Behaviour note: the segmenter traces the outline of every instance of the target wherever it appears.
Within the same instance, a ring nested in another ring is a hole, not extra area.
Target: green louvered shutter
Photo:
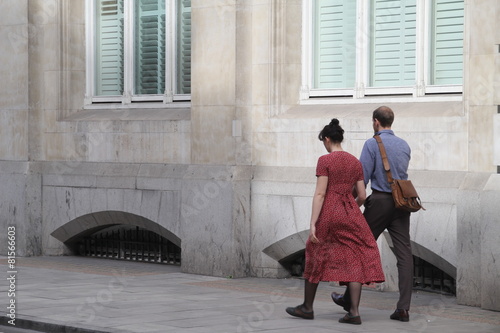
[[[371,48],[371,68],[370,85],[373,87],[386,87],[411,86],[415,84],[416,56],[416,0],[372,0],[371,27],[372,25]]]
[[[135,94],[164,94],[165,90],[165,67],[166,63],[165,52],[166,33],[165,32],[165,0],[136,0],[135,17]]]
[[[191,84],[191,0],[178,0],[177,27],[177,69],[176,67],[177,75],[177,89],[176,93],[181,94],[190,94]]]
[[[432,61],[431,84],[435,85],[458,84],[462,84],[463,70],[463,36],[464,14],[464,0],[435,0],[433,8],[432,47]]]
[[[356,0],[347,1],[339,0],[315,0],[314,39],[314,77],[313,88],[317,89],[340,88],[354,88],[355,76],[356,48]]]
[[[124,41],[123,10],[124,0],[96,0],[96,74],[95,79],[96,95],[101,96],[111,96],[122,95],[124,87]]]

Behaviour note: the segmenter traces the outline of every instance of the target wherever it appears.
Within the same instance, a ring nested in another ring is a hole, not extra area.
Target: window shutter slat
[[[372,0],[372,27],[371,32],[373,30],[371,56],[371,87],[409,86],[415,84],[416,46],[416,0],[404,0],[400,1],[386,0]]]
[[[433,34],[432,49],[432,59],[433,63],[431,77],[431,84],[439,85],[454,84],[462,84],[463,70],[463,26],[464,4],[463,0],[435,0],[433,10],[434,17],[432,30]]]
[[[318,89],[337,88],[350,88],[354,87],[355,75],[355,65],[356,55],[355,51],[356,23],[356,1],[328,0],[317,0],[315,3],[315,28],[314,35],[315,39],[314,72],[314,88]]]
[[[135,32],[136,36],[135,45],[135,94],[163,94],[165,90],[165,44],[166,40],[165,29],[165,0],[137,0],[135,11]]]
[[[96,29],[97,33],[96,48],[96,95],[101,96],[111,96],[122,95],[123,91],[124,78],[124,50],[123,7],[123,0],[99,0],[97,3],[97,12]]]
[[[177,93],[182,94],[190,94],[191,90],[191,0],[179,0],[178,4],[177,23]]]

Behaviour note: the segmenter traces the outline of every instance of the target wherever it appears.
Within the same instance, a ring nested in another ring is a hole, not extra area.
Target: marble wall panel
[[[492,125],[497,110],[495,106],[470,106],[469,127],[469,132],[468,139],[469,145],[468,150],[468,171],[487,172],[495,172],[496,168],[494,164],[494,129]]]
[[[162,191],[161,194],[158,222],[159,224],[178,236],[181,234],[181,221],[180,217],[181,209],[181,196],[180,191]]]
[[[13,2],[8,0],[0,0],[0,12],[2,25],[22,25],[28,23],[28,0],[21,0]]]
[[[163,191],[141,190],[114,188],[67,187],[43,186],[44,196],[43,207],[44,224],[43,228],[44,254],[61,254],[67,251],[64,245],[49,234],[60,227],[59,232],[68,233],[63,238],[74,235],[74,231],[70,230],[71,225],[65,226],[68,222],[89,214],[108,211],[130,213],[153,222],[147,225],[141,225],[149,228],[156,227],[155,232],[160,232],[157,225],[162,226],[177,236],[180,230],[179,218],[180,206],[180,195],[175,191]],[[96,220],[90,216],[79,223],[86,223],[86,228],[91,228],[99,225],[120,223],[114,215],[99,214],[100,222]],[[134,222],[129,215],[128,220],[121,223],[139,225],[139,220]]]
[[[481,252],[481,308],[500,311],[500,283],[498,279],[500,275],[500,262],[498,259],[500,256],[500,247],[498,244],[498,236],[500,233],[500,218],[498,212],[498,202],[500,202],[500,174],[492,174],[481,195]]]
[[[298,166],[315,166],[316,157],[326,153],[317,138],[317,134],[330,118],[338,115],[331,113],[323,118],[296,118],[287,116],[265,120],[255,120],[253,127],[253,139],[252,144],[254,161],[257,165]],[[412,149],[412,160],[409,168],[424,170],[430,169],[437,170],[453,170],[465,170],[467,166],[467,142],[465,117],[436,118],[430,123],[428,119],[415,117],[410,120],[406,119],[404,123],[412,123],[415,127],[414,131],[408,125],[400,126],[402,130],[395,130],[396,134],[407,140]],[[339,118],[346,132],[343,148],[358,158],[366,139],[372,137],[372,130],[367,126],[361,125],[359,118],[343,117]],[[315,157],[308,160],[308,156]]]
[[[303,28],[302,19],[302,12],[303,6],[302,1],[292,1],[283,1],[284,6],[282,14],[284,16],[283,21],[284,38],[285,56],[285,63],[288,65],[294,64],[298,65],[302,63],[302,26]],[[300,73],[300,69],[296,69],[297,73]],[[291,82],[286,80],[285,80],[285,82]]]
[[[61,255],[65,253],[66,249],[60,242],[49,234],[62,225],[59,221],[67,221],[67,216],[61,215],[61,209],[59,209],[58,201],[57,188],[53,187],[44,187],[42,190],[43,199],[42,208],[42,217],[43,221],[41,237],[42,241],[43,253],[45,255]],[[89,225],[91,228],[93,225]]]
[[[383,283],[377,285],[377,288],[382,291],[391,291],[395,292],[399,291],[398,284],[398,280],[397,261],[395,256],[392,250],[389,245],[389,241],[391,244],[390,237],[386,230],[379,238],[377,242],[381,258],[382,268],[384,272],[385,280]]]
[[[235,192],[231,183],[220,181],[211,181],[189,178],[184,181],[182,193],[181,230],[183,258],[182,271],[191,272],[218,276],[235,277],[247,276],[249,272],[249,264],[246,253],[241,250],[249,246],[249,238],[236,241],[234,235],[244,235],[241,229],[248,229],[249,216],[243,222],[234,213],[233,208],[236,203],[248,202],[248,195]],[[250,207],[246,203],[245,210],[249,211]],[[249,190],[249,181],[246,186]]]
[[[252,81],[251,85],[252,97],[252,105],[268,105],[271,97],[272,90],[271,82],[269,79],[272,68],[267,62],[266,64],[256,64],[252,66]]]
[[[24,240],[27,233],[26,225],[25,221],[26,217],[25,212],[25,206],[26,202],[25,198],[26,176],[21,174],[14,175],[10,174],[0,173],[0,180],[2,184],[2,191],[0,191],[0,219],[3,223],[0,223],[0,242],[3,244],[7,244],[8,227],[15,227],[16,241],[16,253],[19,257],[25,255],[26,251],[26,245]],[[7,254],[7,246],[3,246],[0,252],[3,256]]]
[[[273,272],[280,274],[284,274],[283,268],[270,259],[262,250],[280,240],[309,229],[312,197],[314,190],[314,177],[311,177],[311,183],[293,183],[259,180],[254,180],[252,185],[252,268],[256,274],[266,274]],[[282,253],[281,258],[292,253],[286,253],[287,249],[281,249]],[[293,177],[293,174],[282,174],[283,177]],[[273,176],[269,173],[265,172],[266,177]],[[307,239],[302,239],[303,244]]]
[[[468,165],[466,157],[468,152],[468,148],[467,137],[464,132],[434,133],[429,133],[415,132],[401,135],[409,144],[412,150],[412,160],[410,161],[411,169],[424,170],[432,170],[463,171],[467,170]]]
[[[192,19],[193,35],[198,37],[192,39],[192,102],[193,106],[228,105],[234,104],[235,92],[235,54],[236,50],[235,43],[236,28],[235,21],[235,5],[233,1],[219,2],[212,6],[208,4],[192,4]]]
[[[14,109],[23,110],[28,109],[29,104],[28,89],[29,80],[28,65],[28,48],[27,25],[20,24],[10,25],[6,25],[3,20],[5,16],[9,16],[10,11],[5,11],[2,15],[2,25],[1,23],[2,34],[0,34],[0,47],[4,50],[0,54],[0,75],[2,79],[0,82],[0,99],[2,102],[2,109]],[[23,16],[16,18],[22,21]],[[20,1],[20,3],[26,3],[26,1]]]
[[[411,221],[411,239],[420,245],[436,254],[448,262],[455,267],[457,266],[457,217],[457,208],[455,204],[433,203],[425,203],[426,210],[417,214],[412,214]],[[443,270],[444,266],[439,268]]]
[[[189,162],[190,156],[190,138],[189,133],[169,132],[150,132],[128,133],[123,132],[117,133],[100,133],[94,132],[86,134],[88,139],[85,144],[88,150],[88,160],[98,162],[130,162],[137,163],[141,162],[158,163],[185,163]]]
[[[61,56],[63,60],[64,60],[68,70],[85,71],[86,61],[86,54],[85,43],[75,43],[74,41],[81,41],[85,40],[85,25],[81,23],[77,23],[73,21],[64,27],[66,28],[65,32],[67,35],[63,41],[63,42],[67,43],[61,47],[63,47],[63,52]],[[86,16],[78,13],[80,20]],[[56,42],[61,42],[60,36],[58,41],[57,39]]]
[[[459,259],[457,263],[457,303],[473,306],[481,306],[481,300],[481,228],[481,192],[489,177],[489,174],[467,174],[457,200],[457,256]]]
[[[469,60],[469,71],[474,74],[469,76],[469,90],[467,98],[470,106],[493,105],[495,94],[495,86],[493,85],[495,72],[491,69],[495,67],[495,55],[491,53],[489,54],[471,56]]]
[[[28,110],[12,110],[0,109],[0,159],[5,160],[26,160],[28,156]]]
[[[468,21],[471,36],[481,36],[481,38],[469,38],[470,48],[470,55],[478,55],[489,54],[492,52],[495,38],[495,33],[498,20],[495,20],[495,15],[490,15],[498,6],[498,2],[494,0],[484,0],[482,1],[474,1],[473,5],[466,6],[469,12],[467,13],[472,19]]]
[[[192,118],[191,157],[191,161],[196,164],[230,164],[234,163],[235,153],[235,141],[232,135],[232,122],[234,118],[235,106],[208,106],[204,107],[192,107]]]
[[[495,70],[493,86],[494,86],[494,104],[498,106],[499,104],[500,106],[500,39],[496,44],[497,48],[498,46],[498,50],[496,54],[494,55],[495,59]],[[496,29],[500,31],[500,27]]]
[[[271,22],[272,24],[271,15],[272,15],[270,2],[266,1],[259,4],[254,4],[252,7],[252,18],[251,27],[252,41],[253,45],[251,50],[253,66],[269,64],[271,60],[270,58],[271,46],[269,39],[269,37],[272,30]]]
[[[37,71],[42,75],[47,71],[57,71],[60,69],[61,61],[61,51],[60,44],[61,40],[60,33],[60,26],[56,24],[58,13],[47,13],[47,23],[33,24],[30,28],[35,37],[30,44],[30,61],[37,64]],[[41,86],[40,89],[49,88],[54,88],[49,86]],[[33,16],[38,17],[39,13],[34,13]],[[39,16],[44,16],[43,11]],[[81,58],[84,54],[84,53],[79,55]],[[84,39],[73,39],[76,40],[85,40]],[[46,19],[39,19],[42,21]]]
[[[497,114],[493,116],[493,164],[497,166],[500,166],[500,114]]]

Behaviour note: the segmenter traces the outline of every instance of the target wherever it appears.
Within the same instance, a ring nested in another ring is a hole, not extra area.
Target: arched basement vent
[[[181,248],[160,235],[152,231],[128,225],[115,225],[86,236],[82,237],[75,242],[77,246],[77,252],[79,255],[92,257],[135,261],[179,265],[181,264]]]
[[[456,295],[456,280],[445,272],[424,260],[414,255],[414,289],[432,292],[437,292],[443,294]]]

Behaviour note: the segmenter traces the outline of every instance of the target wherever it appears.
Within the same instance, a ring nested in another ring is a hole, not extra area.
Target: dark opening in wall
[[[305,265],[305,249],[302,250],[297,252],[279,261],[280,264],[293,276],[303,277],[302,276]]]
[[[99,231],[89,236],[83,237],[76,242],[79,255],[93,257],[156,263],[175,265],[181,265],[181,250],[178,246],[154,232],[137,227],[126,225],[115,225]]]
[[[456,280],[438,268],[418,257],[414,255],[414,290],[420,290],[450,295],[456,295]]]

